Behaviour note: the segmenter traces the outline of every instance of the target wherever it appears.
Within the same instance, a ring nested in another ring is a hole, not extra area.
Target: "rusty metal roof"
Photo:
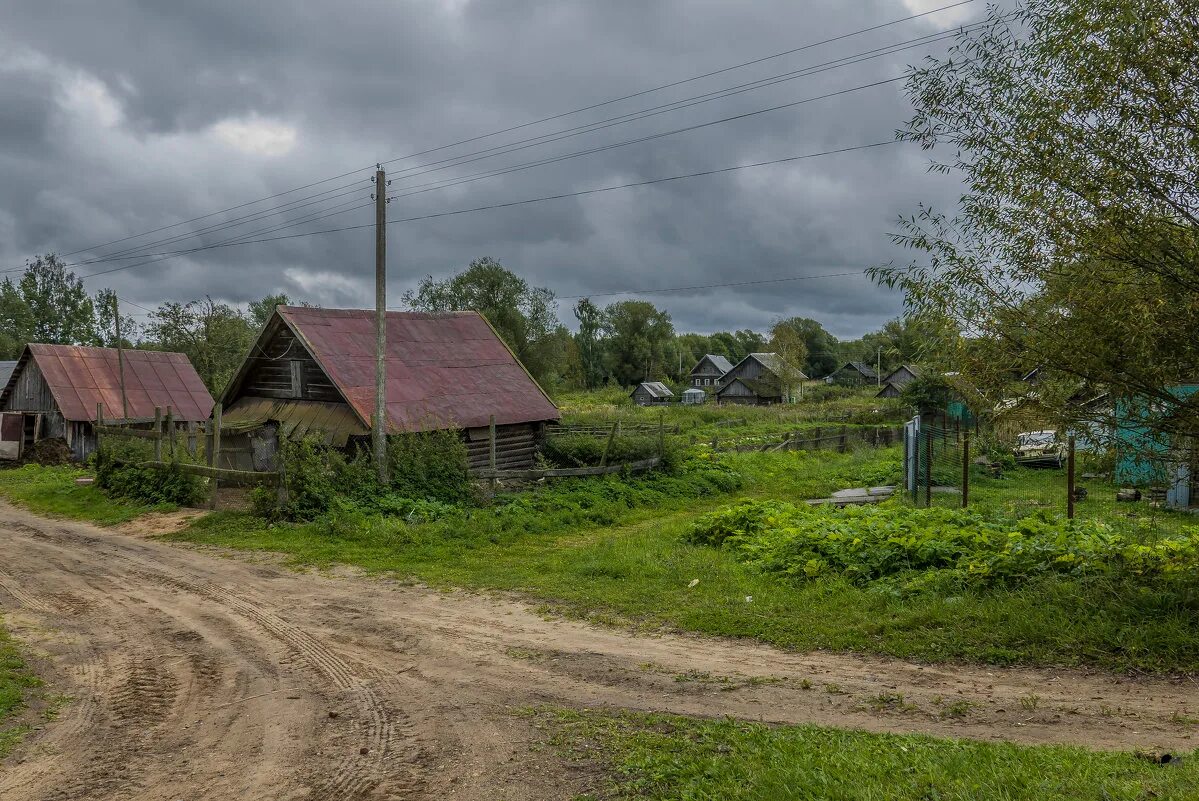
[[[437,314],[402,312],[387,312],[386,399],[390,432],[487,426],[492,414],[500,425],[560,419],[559,411],[482,315],[472,311]],[[365,425],[370,424],[374,407],[375,311],[279,306],[276,311],[306,347]]]
[[[122,417],[122,401],[117,349],[34,343],[27,346],[4,391],[6,398],[31,358],[37,364],[60,412],[68,421],[88,421],[96,419],[97,403],[102,403],[106,419]],[[209,419],[214,400],[185,354],[123,349],[125,383],[129,417],[152,417],[157,406],[165,412],[169,406],[176,421],[197,421]]]

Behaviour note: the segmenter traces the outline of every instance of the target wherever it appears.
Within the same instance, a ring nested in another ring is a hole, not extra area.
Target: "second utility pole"
[[[385,171],[378,165],[375,182],[376,237],[375,242],[376,255],[375,274],[376,314],[375,322],[376,332],[375,397],[374,424],[372,431],[374,458],[377,476],[381,486],[387,485],[387,424],[385,374],[386,332],[386,186]]]

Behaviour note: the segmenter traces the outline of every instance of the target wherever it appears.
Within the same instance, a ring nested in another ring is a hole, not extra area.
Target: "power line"
[[[878,30],[969,4],[975,0],[963,0],[955,3],[833,37],[698,75],[653,87],[616,98],[467,139],[381,162],[387,164],[409,159],[511,132],[587,111],[615,104],[620,102],[736,70]]]
[[[811,66],[802,69],[715,91],[626,115],[524,140],[533,144],[511,143],[421,166],[429,167],[462,158],[457,163],[429,169],[396,179],[401,180],[451,167],[545,144],[696,105],[846,66],[954,37],[961,31],[975,26],[944,31]],[[898,76],[889,81],[871,84],[735,116],[625,141],[489,171],[406,187],[413,190],[392,197],[406,197],[529,169],[692,130],[830,97],[848,92],[901,80],[903,76]],[[249,221],[270,216],[276,211],[266,210],[155,243],[147,243],[144,247],[178,242],[206,233],[226,228],[239,219]],[[141,251],[143,245],[93,259],[66,264],[70,266],[143,258],[152,254],[145,252],[128,255],[133,250]],[[242,236],[252,236],[284,229],[308,222],[326,218],[337,214],[321,214],[283,225],[247,232]],[[333,195],[325,200],[301,203],[297,208],[322,202],[353,193],[351,191]],[[346,187],[339,187],[320,194],[327,194]],[[491,153],[504,148],[510,148],[499,153]],[[334,206],[324,210],[328,211],[339,206]]]
[[[392,163],[440,151],[541,124],[707,78],[811,49],[971,4],[975,0],[962,0],[936,8],[899,18],[726,67],[653,87],[616,98],[582,107],[433,148],[390,159],[383,163]],[[259,198],[174,223],[62,254],[64,258],[85,252],[97,250],[217,216],[318,186],[373,169],[370,165]]]
[[[436,189],[510,173],[667,137],[801,105],[903,80],[905,76],[896,76],[891,78],[792,102],[777,105],[720,119],[697,124],[632,139],[514,166],[486,173],[454,179],[454,183],[436,187]],[[237,244],[236,240],[255,235],[269,233],[341,214],[362,207],[361,205],[333,213],[313,215],[307,219],[246,233],[232,239],[194,248],[160,253],[140,253],[130,256],[105,257],[69,265],[95,263],[152,257],[156,260],[229,244]],[[417,191],[392,195],[390,199],[401,198],[434,190],[423,189]]]
[[[809,76],[826,72],[922,46],[950,39],[979,26],[975,25],[943,31],[873,49],[745,83],[732,86],[606,119],[492,147],[401,170],[410,174],[392,174],[393,180],[402,181],[429,173],[570,138],[672,112]]]
[[[568,296],[555,296],[559,300],[565,300],[626,295],[638,295],[699,290],[769,284],[798,281],[852,276],[865,275],[867,270],[858,270],[845,272],[803,276],[795,276],[779,278],[674,287],[603,292]]]
[[[735,166],[592,189],[430,214],[389,220],[387,225],[446,217],[575,197],[579,197],[612,191],[725,173],[758,167],[789,163],[825,156],[872,149],[896,144],[898,140],[886,140],[873,143]],[[124,265],[80,276],[84,279],[137,267],[171,257],[220,248],[286,240],[304,237],[358,230],[375,227],[373,223],[363,224],[280,236],[203,246],[184,250],[155,254],[158,258],[130,265]]]
[[[401,198],[532,168],[641,143],[764,114],[889,84],[904,80],[906,76],[896,76],[890,78],[792,102],[777,105],[715,120],[674,129],[619,142],[583,150],[491,171],[425,185],[432,187],[393,195],[394,198]]]
[[[74,266],[101,262],[120,258],[135,251],[174,243],[225,229],[239,227],[244,224],[266,218],[285,211],[290,212],[309,206],[319,204],[360,191],[357,187],[363,183],[368,183],[367,179],[360,179],[356,181],[275,207],[245,215],[181,234],[123,249],[94,258],[70,263],[63,266]]]

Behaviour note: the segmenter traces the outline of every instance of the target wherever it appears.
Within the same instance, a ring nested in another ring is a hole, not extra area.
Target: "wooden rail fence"
[[[172,407],[156,407],[154,418],[104,418],[103,404],[97,404],[94,426],[98,451],[101,437],[123,437],[152,441],[154,455],[152,460],[125,463],[161,469],[173,468],[185,473],[210,479],[209,507],[215,508],[216,491],[221,482],[233,486],[275,485],[282,501],[286,500],[287,490],[283,472],[251,471],[219,467],[222,428],[221,424],[222,408],[219,403],[214,406],[212,419],[198,422],[189,421],[184,429],[185,443],[181,446],[179,439],[181,426],[174,420]],[[204,443],[204,464],[181,459],[183,448],[192,459],[198,458],[200,442]]]

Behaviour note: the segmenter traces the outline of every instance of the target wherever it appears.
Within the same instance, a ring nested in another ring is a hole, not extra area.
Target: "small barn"
[[[720,387],[722,377],[733,369],[733,364],[725,357],[713,354],[706,354],[698,362],[689,373],[688,382],[692,388],[701,388],[708,392],[714,392]]]
[[[788,365],[776,353],[750,353],[723,377],[723,385],[715,392],[719,404],[765,405],[789,402],[794,402],[797,386],[784,386],[789,380],[797,383],[808,379],[801,371]]]
[[[93,426],[100,403],[105,418],[153,419],[157,407],[164,413],[169,409],[173,420],[183,424],[209,419],[214,400],[185,354],[139,350],[102,348],[67,345],[28,344],[17,361],[0,396],[0,442],[1,458],[17,459],[38,440],[63,439],[77,460],[83,460],[95,450],[96,437]],[[125,392],[122,399],[122,360]]]
[[[899,397],[903,387],[920,376],[919,368],[909,365],[902,365],[882,378],[882,387],[875,397],[892,398]]]
[[[824,379],[829,383],[844,386],[858,387],[878,382],[878,375],[874,368],[864,362],[856,361],[850,361]]]
[[[375,312],[371,310],[278,306],[222,396],[223,428],[239,432],[225,438],[230,449],[222,449],[222,468],[271,470],[279,436],[296,439],[308,434],[317,435],[339,448],[370,435],[375,395]],[[497,466],[503,470],[532,467],[547,424],[561,418],[557,408],[483,316],[473,311],[443,313],[387,312],[385,376],[387,429],[388,434],[448,429],[461,431],[472,469],[487,467],[489,461],[490,421],[495,416]]]
[[[636,405],[646,406],[670,402],[674,396],[673,392],[662,382],[642,382],[632,391],[631,396]]]
[[[706,402],[708,394],[705,390],[696,387],[692,387],[683,391],[681,398],[682,403],[686,405],[698,405]]]

